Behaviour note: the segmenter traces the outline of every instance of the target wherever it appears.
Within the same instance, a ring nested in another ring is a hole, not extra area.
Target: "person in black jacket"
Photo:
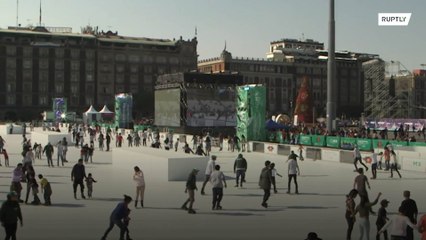
[[[16,238],[17,227],[18,219],[22,228],[23,222],[21,210],[18,201],[18,196],[16,192],[10,192],[7,196],[7,201],[4,202],[1,207],[0,212],[0,221],[4,228],[5,228],[6,234],[5,240],[9,240],[10,239],[15,240]]]
[[[72,170],[71,177],[72,182],[73,180],[73,184],[74,198],[77,199],[76,190],[77,192],[77,185],[80,185],[81,195],[81,196],[84,200],[86,198],[84,194],[84,187],[83,180],[86,178],[85,167],[83,164],[83,159],[79,159],[77,164],[75,164]]]
[[[185,193],[188,193],[189,197],[188,198],[184,203],[180,209],[187,210],[189,214],[193,214],[197,213],[193,210],[193,204],[195,200],[195,190],[198,190],[196,184],[196,175],[198,174],[199,170],[197,169],[193,169],[189,175],[186,184]],[[187,206],[188,202],[189,204],[189,209]]]
[[[236,183],[235,187],[239,187],[237,186],[243,187],[243,182],[245,182],[245,174],[247,170],[247,162],[245,158],[244,158],[242,154],[239,154],[237,158],[234,163],[234,173],[236,173]],[[239,182],[240,177],[241,177],[241,181]]]
[[[266,161],[265,163],[265,167],[261,170],[261,172],[259,180],[259,187],[264,190],[264,194],[263,199],[261,206],[262,206],[265,208],[269,207],[268,206],[267,202],[270,196],[270,192],[272,183],[272,175],[270,166],[271,162],[270,161]]]

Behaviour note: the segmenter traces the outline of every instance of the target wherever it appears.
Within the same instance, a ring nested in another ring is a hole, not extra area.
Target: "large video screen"
[[[159,126],[163,126],[180,127],[180,89],[168,89],[166,90],[159,90],[155,91],[155,125]]]
[[[210,127],[217,126],[236,126],[236,108],[235,99],[236,95],[234,87],[222,86],[223,87],[209,88],[191,88],[187,89],[187,115],[186,122],[187,126],[199,127],[202,126]]]

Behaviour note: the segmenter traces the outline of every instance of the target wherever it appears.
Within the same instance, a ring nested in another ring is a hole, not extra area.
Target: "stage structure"
[[[265,124],[266,108],[266,87],[259,85],[246,85],[237,87],[237,100],[236,98],[237,106],[237,135],[241,140],[244,134],[246,140],[251,141],[264,141],[266,134]]]
[[[52,110],[54,114],[54,119],[56,122],[60,122],[63,120],[65,120],[67,111],[67,102],[66,98],[54,98],[52,99],[53,107],[52,105]]]
[[[128,93],[119,93],[121,94],[116,94],[115,99],[115,125],[119,127],[120,128],[127,128],[125,129],[133,128],[132,117],[133,101],[132,94]]]
[[[179,128],[187,132],[195,131],[198,135],[200,130],[201,131],[213,128],[217,130],[227,128],[234,130],[237,124],[236,115],[236,105],[235,101],[236,95],[236,86],[241,85],[243,79],[241,75],[233,73],[212,74],[193,72],[184,73],[168,74],[158,77],[155,92],[155,125],[162,127],[170,127]]]

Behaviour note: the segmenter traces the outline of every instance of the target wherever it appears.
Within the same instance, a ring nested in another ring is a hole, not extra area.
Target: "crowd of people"
[[[60,167],[67,163],[67,153],[69,146],[66,137],[53,145],[49,142],[44,146],[40,143],[31,144],[31,140],[26,139],[25,135],[22,144],[22,162],[13,170],[11,184],[11,191],[7,196],[7,201],[3,203],[0,212],[0,220],[5,228],[7,237],[14,239],[18,221],[22,221],[22,215],[18,203],[41,205],[42,202],[38,196],[40,190],[43,195],[44,205],[48,206],[52,205],[51,197],[53,192],[49,181],[41,174],[37,175],[33,166],[35,159],[41,159],[45,154],[48,167],[54,167],[53,158],[56,149],[56,166]],[[99,141],[98,150],[110,151],[110,139],[116,138],[116,147],[122,147],[124,132],[108,129],[104,133],[99,129],[74,126],[69,129],[73,137],[72,142],[80,151],[80,158],[71,170],[74,198],[78,200],[77,191],[80,187],[80,197],[86,199],[85,188],[87,188],[87,197],[91,198],[93,194],[93,184],[97,182],[91,173],[86,174],[85,165],[93,162],[94,142]],[[348,226],[346,239],[351,239],[353,227],[358,222],[360,233],[360,240],[369,239],[370,231],[369,214],[375,214],[371,208],[380,201],[381,193],[371,202],[366,188],[370,189],[368,178],[365,174],[369,169],[363,162],[368,160],[362,157],[359,149],[355,145],[354,154],[354,163],[355,169],[359,174],[354,181],[354,187],[346,197],[346,218]],[[418,211],[415,201],[410,198],[410,192],[406,190],[403,194],[405,199],[399,208],[399,214],[389,220],[386,210],[390,202],[385,199],[381,200],[376,223],[378,240],[383,235],[386,240],[390,234],[391,239],[402,239],[409,240],[413,239],[413,229],[423,232],[423,239],[426,239],[426,216],[418,218]],[[190,148],[188,143],[184,142],[183,151],[199,155],[210,156],[205,172],[205,178],[200,191],[202,195],[206,195],[206,186],[210,182],[212,195],[212,211],[223,210],[222,201],[225,196],[224,189],[228,187],[225,175],[217,161],[217,156],[210,154],[213,140],[210,134],[202,136],[195,136],[191,139],[195,152]],[[133,201],[132,197],[125,195],[123,201],[118,204],[111,214],[109,226],[101,239],[105,240],[115,224],[120,228],[120,238],[130,240],[129,230],[130,212],[129,204]],[[263,192],[263,196],[259,205],[267,209],[271,192],[278,193],[276,177],[283,177],[275,167],[275,163],[265,160],[263,169],[259,169],[259,177],[258,186]],[[401,178],[392,145],[385,145],[383,152],[371,153],[372,173],[371,179],[377,179],[377,170],[390,170],[392,177],[395,170]],[[300,175],[299,161],[303,161],[303,146],[299,146],[299,156],[291,150],[287,162],[287,194],[291,194],[292,184],[294,182],[294,193],[299,195],[299,186],[296,177]],[[152,147],[161,140],[159,132],[148,129],[142,131],[134,131],[127,134],[127,147],[134,147],[147,146],[150,142]],[[199,169],[192,169],[185,184],[185,192],[189,196],[180,207],[190,214],[195,214],[194,205],[197,189],[197,183],[196,179]],[[144,206],[145,183],[144,174],[141,167],[135,165],[133,174],[136,190],[134,204],[135,208]],[[235,188],[242,188],[245,182],[248,164],[243,154],[239,153],[234,162],[233,169],[235,176]],[[227,138],[219,136],[219,151],[224,150],[224,143],[228,142],[228,151],[233,151],[243,152],[247,150],[245,137],[231,136]],[[173,135],[168,135],[162,143],[170,149],[179,150],[179,140],[173,144]],[[7,158],[7,153],[5,149],[6,142],[0,135],[0,152]],[[308,239],[319,239],[316,233],[309,233]],[[84,139],[88,135],[90,145],[84,143]],[[354,202],[359,195],[360,200],[358,205]],[[366,170],[357,167],[360,162]],[[12,214],[10,208],[19,209]],[[23,183],[26,184],[26,190],[23,194]],[[103,141],[107,141],[106,148]],[[381,164],[384,157],[384,166]]]

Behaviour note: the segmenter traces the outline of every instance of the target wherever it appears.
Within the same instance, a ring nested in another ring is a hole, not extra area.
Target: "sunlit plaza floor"
[[[233,163],[238,153],[213,149],[213,153],[219,157],[217,161],[228,178],[228,188],[224,189],[223,211],[211,211],[211,185],[207,185],[205,197],[197,191],[195,206],[197,214],[191,215],[179,208],[187,197],[184,191],[186,182],[170,182],[157,180],[159,174],[168,174],[164,171],[145,171],[146,188],[144,208],[135,209],[132,202],[130,229],[132,238],[136,240],[143,239],[259,239],[274,238],[295,240],[305,239],[308,232],[317,232],[322,239],[345,239],[346,227],[345,214],[345,195],[352,188],[354,176],[353,165],[322,161],[298,161],[302,173],[298,178],[300,194],[296,195],[292,185],[292,194],[287,194],[287,157],[254,153],[243,153],[248,162],[247,181],[243,189],[234,187]],[[135,157],[135,154],[126,154],[127,142],[118,157],[110,152],[103,152],[95,149],[93,164],[86,165],[86,172],[91,173],[98,182],[94,184],[93,199],[75,200],[72,193],[71,169],[79,157],[80,149],[69,146],[68,162],[65,167],[48,168],[45,156],[42,160],[36,160],[35,171],[42,174],[51,182],[53,190],[52,206],[43,206],[21,205],[24,219],[24,226],[18,229],[18,239],[36,240],[57,239],[100,239],[108,224],[109,215],[125,193],[134,197],[135,185],[132,179],[133,167],[137,165],[144,169],[144,163],[147,159]],[[402,194],[403,190],[411,190],[412,196],[417,202],[420,212],[426,212],[425,174],[401,171],[403,178],[389,178],[390,172],[379,171],[377,180],[370,180],[371,186],[370,199],[374,199],[378,192],[383,192],[383,197],[390,201],[388,212],[395,213],[403,199]],[[4,135],[10,159],[10,168],[0,167],[0,199],[5,199],[10,186],[12,169],[22,160],[21,154],[22,135]],[[267,210],[261,206],[263,191],[258,188],[258,179],[265,160],[275,161],[278,172],[285,176],[277,179],[278,194],[272,193]],[[164,156],[163,150],[145,149],[152,157]],[[375,236],[375,216],[371,216],[371,240]],[[107,239],[119,239],[118,229],[114,228]],[[358,238],[358,226],[354,225],[353,240]],[[126,159],[120,167],[115,166],[121,159]],[[0,238],[5,236],[2,228]],[[2,165],[5,159],[0,155]],[[197,182],[200,190],[202,182]],[[370,177],[371,171],[366,173]],[[374,209],[378,211],[378,204]],[[39,197],[43,200],[41,193]],[[54,160],[56,166],[56,156]]]

